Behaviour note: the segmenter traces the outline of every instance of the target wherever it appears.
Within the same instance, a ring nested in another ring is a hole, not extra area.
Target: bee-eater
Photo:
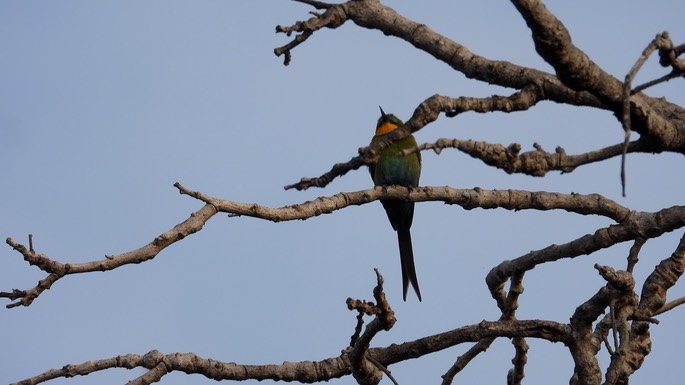
[[[376,186],[387,185],[418,186],[421,170],[421,157],[419,151],[405,156],[398,154],[403,150],[417,147],[416,139],[411,135],[403,139],[396,141],[382,151],[377,162],[369,167],[372,178]],[[409,285],[413,287],[420,302],[421,296],[415,269],[410,231],[413,219],[415,202],[400,200],[382,199],[381,202],[386,212],[393,229],[397,232],[400,253],[403,287],[403,298],[405,302]],[[374,137],[371,142],[372,145],[386,138],[388,134],[404,125],[402,121],[392,114],[385,114],[381,107],[381,116],[378,120]]]

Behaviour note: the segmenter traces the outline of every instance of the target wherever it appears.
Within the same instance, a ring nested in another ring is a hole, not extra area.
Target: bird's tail
[[[406,300],[409,285],[411,285],[416,293],[420,302],[422,300],[415,269],[412,245],[410,232],[410,228],[407,226],[402,226],[397,229],[398,241],[400,252],[403,286],[403,299]]]

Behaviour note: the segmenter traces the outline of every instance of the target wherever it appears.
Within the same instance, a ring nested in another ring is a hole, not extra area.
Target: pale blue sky
[[[36,250],[62,262],[84,262],[140,247],[186,218],[202,204],[177,192],[174,181],[216,197],[273,206],[297,203],[342,191],[357,191],[373,185],[365,168],[351,173],[322,190],[284,191],[282,186],[327,171],[333,163],[347,160],[371,139],[379,105],[405,120],[428,95],[485,96],[512,92],[471,81],[403,41],[349,23],[336,30],[321,30],[293,52],[293,63],[285,68],[272,51],[290,40],[273,29],[308,17],[311,8],[291,1],[5,1],[0,3],[0,150],[3,196],[0,202],[0,237],[25,243],[32,232]],[[189,352],[227,362],[261,364],[323,359],[339,355],[353,332],[356,316],[345,308],[346,297],[370,298],[378,267],[399,323],[373,341],[375,346],[384,346],[500,316],[483,280],[496,263],[554,243],[564,243],[611,223],[607,219],[557,212],[468,211],[439,203],[418,203],[412,233],[423,302],[401,300],[400,270],[396,239],[379,203],[374,203],[303,221],[276,224],[249,218],[214,217],[202,230],[143,264],[62,279],[28,308],[0,310],[4,334],[0,357],[0,383],[15,382],[67,364],[158,349],[164,353]],[[452,150],[441,154],[425,153],[421,185],[599,193],[635,210],[654,210],[682,203],[682,156],[670,154],[628,156],[628,198],[620,197],[619,159],[544,178],[509,175]],[[575,43],[611,74],[622,79],[652,37],[666,29],[677,44],[685,41],[682,1],[556,1],[547,4],[569,28]],[[521,144],[528,151],[536,141],[550,151],[560,145],[573,154],[620,142],[624,132],[610,113],[542,103],[529,112],[513,114],[465,114],[453,119],[441,118],[415,135],[420,143],[446,137]],[[508,1],[385,1],[399,12],[463,44],[479,55],[551,71],[536,55],[524,22]],[[628,243],[596,254],[544,266],[527,273],[518,317],[567,321],[573,310],[604,283],[591,265],[598,263],[624,269]],[[653,350],[634,383],[680,383],[682,309],[659,317],[662,323],[653,327]],[[531,340],[526,384],[567,383],[573,364],[565,346]],[[514,351],[507,340],[500,340],[458,376],[462,384],[504,383]],[[389,368],[401,384],[436,383],[467,345]],[[44,275],[6,245],[0,248],[0,291],[31,288]],[[646,243],[636,273],[639,281],[674,250],[682,231]],[[50,384],[125,383],[144,371],[110,370]],[[682,78],[647,91],[685,106]],[[196,375],[166,375],[162,384],[208,384],[214,382]],[[665,72],[651,59],[638,78],[641,83]],[[672,290],[670,298],[685,295],[682,284]],[[566,300],[552,303],[549,295],[561,293]],[[336,382],[352,385],[351,377]]]

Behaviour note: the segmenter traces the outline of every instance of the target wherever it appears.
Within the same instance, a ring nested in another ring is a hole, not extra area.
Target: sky
[[[35,250],[63,263],[86,262],[139,248],[201,208],[203,203],[177,193],[174,182],[218,198],[277,207],[373,186],[366,169],[354,171],[319,190],[285,191],[282,186],[326,172],[335,162],[347,161],[371,141],[379,106],[405,120],[422,101],[433,94],[484,97],[513,91],[474,82],[406,42],[348,23],[336,30],[321,30],[293,51],[292,64],[286,68],[272,50],[290,41],[274,29],[309,17],[310,7],[291,1],[26,1],[0,2],[0,161],[1,165],[0,236],[25,244],[31,233]],[[560,212],[510,212],[503,210],[467,210],[437,202],[417,203],[412,234],[423,303],[410,295],[402,302],[399,260],[395,236],[378,202],[303,221],[279,223],[216,214],[201,231],[167,248],[153,260],[105,272],[64,277],[27,308],[1,309],[0,323],[5,331],[0,349],[0,383],[15,382],[64,365],[157,349],[164,353],[189,352],[226,362],[266,364],[337,357],[354,331],[356,315],[345,308],[346,298],[371,299],[377,267],[385,278],[385,289],[399,320],[391,331],[377,335],[372,346],[385,346],[500,317],[484,281],[487,272],[502,261],[557,243],[564,243],[612,223],[607,219]],[[587,166],[568,174],[553,173],[542,179],[504,173],[456,151],[445,150],[439,155],[424,151],[421,185],[602,194],[633,210],[653,211],[682,203],[682,155],[630,154],[627,161],[627,197],[621,197],[619,158]],[[560,145],[571,155],[622,142],[622,129],[611,113],[544,102],[523,113],[466,114],[440,119],[415,134],[419,143],[445,138],[483,140],[507,145],[516,141],[527,152],[536,142],[549,151]],[[555,1],[546,2],[572,33],[574,43],[613,76],[623,78],[652,37],[667,30],[677,45],[685,41],[684,4],[678,0],[636,1]],[[552,71],[536,54],[525,24],[509,2],[484,0],[406,2],[385,0],[385,4],[451,38],[480,56]],[[526,275],[518,318],[564,321],[605,283],[592,266],[596,263],[624,269],[629,243],[590,255],[540,266]],[[652,327],[653,351],[630,383],[680,384],[682,308],[658,317],[661,323]],[[566,383],[572,372],[572,360],[565,346],[530,339],[525,384]],[[460,383],[505,383],[514,352],[509,340],[499,339],[456,377]],[[437,383],[457,357],[471,346],[463,345],[389,368],[400,384]],[[31,288],[45,275],[5,244],[0,250],[0,291]],[[673,253],[682,230],[645,244],[635,274],[640,284],[659,261]],[[124,383],[144,373],[144,369],[114,369],[82,377],[56,380],[50,384]],[[682,78],[645,91],[685,106]],[[176,372],[161,379],[163,384],[213,384],[213,380]],[[652,57],[635,81],[641,83],[666,73]],[[682,283],[669,291],[669,300],[685,295]],[[599,355],[604,365],[609,357],[604,349]],[[334,383],[354,384],[347,376]]]

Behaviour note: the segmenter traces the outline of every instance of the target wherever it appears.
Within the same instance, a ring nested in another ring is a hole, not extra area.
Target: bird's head
[[[403,122],[393,114],[385,114],[383,110],[379,107],[381,112],[381,116],[378,120],[375,134],[376,136],[381,135],[387,134],[393,131],[399,127],[403,125]]]

